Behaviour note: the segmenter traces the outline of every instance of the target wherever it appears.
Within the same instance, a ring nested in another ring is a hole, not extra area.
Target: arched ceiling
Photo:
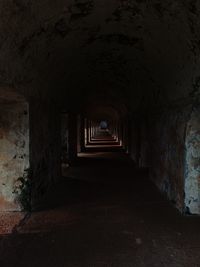
[[[120,119],[120,115],[117,110],[114,109],[110,107],[102,106],[98,106],[100,107],[91,107],[91,110],[88,110],[87,113],[85,113],[86,118],[93,120],[99,121],[103,120],[110,121],[116,121]]]
[[[82,107],[80,111],[81,113],[86,115],[87,118],[100,120],[105,119],[112,121],[113,120],[119,120],[127,116],[129,112],[129,111],[125,103],[125,99],[121,96],[116,94],[112,95],[112,90],[110,91],[109,89],[105,88],[97,91],[95,87],[95,92],[90,92],[89,96],[86,95],[86,97],[82,99]]]
[[[1,46],[0,59],[0,84],[14,86],[27,95],[37,94],[42,95],[51,94],[66,105],[81,106],[82,101],[95,92],[103,92],[115,95],[125,103],[132,110],[154,104],[165,103],[190,96],[194,96],[200,92],[200,71],[199,67],[200,59],[200,2],[196,0],[167,0],[163,1],[157,0],[85,0],[44,0],[40,1],[22,0],[1,0],[0,5],[0,42]]]

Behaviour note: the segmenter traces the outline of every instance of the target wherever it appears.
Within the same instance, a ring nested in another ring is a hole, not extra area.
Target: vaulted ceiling
[[[122,100],[129,108],[134,110],[142,106],[165,103],[190,96],[194,96],[200,92],[200,2],[196,0],[91,0],[44,0],[40,1],[22,0],[1,0],[0,5],[0,84],[14,87],[28,95],[42,95],[51,94],[65,105],[79,105],[95,92],[103,97],[107,96]]]

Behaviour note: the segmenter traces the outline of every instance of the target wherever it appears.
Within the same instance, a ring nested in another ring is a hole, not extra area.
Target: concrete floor
[[[26,216],[16,228],[12,235],[5,235],[0,237],[0,267],[52,267],[148,267],[195,267],[200,266],[200,217],[183,217],[163,198],[154,186],[150,183],[146,172],[136,170],[130,160],[123,153],[93,153],[92,155],[82,154],[75,166],[68,169],[66,175],[59,186],[53,190],[54,200],[47,203],[51,208]]]

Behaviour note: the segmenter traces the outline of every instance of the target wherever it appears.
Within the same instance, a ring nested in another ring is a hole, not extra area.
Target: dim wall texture
[[[139,149],[135,144],[134,150],[138,153],[131,156],[134,158],[138,157],[138,162],[140,167],[149,168],[151,180],[156,184],[160,191],[164,193],[167,197],[182,213],[193,214],[200,214],[200,200],[199,196],[200,188],[200,119],[200,111],[199,104],[194,104],[179,105],[170,108],[158,111],[149,115],[142,119],[142,123],[138,124],[134,130],[140,133]]]
[[[62,161],[62,163],[67,163],[68,161],[68,133],[69,135],[68,130],[69,130],[68,127],[69,127],[68,124],[68,115],[66,114],[62,114],[61,119],[61,140],[62,150],[61,154],[62,153],[61,157]]]
[[[30,154],[30,158],[32,177],[32,195],[31,193],[32,208],[35,209],[39,208],[42,206],[49,189],[60,179],[61,175],[61,141],[60,114],[54,103],[48,101],[44,101],[33,99],[30,102],[30,143],[31,147]]]
[[[184,201],[184,166],[185,144],[185,139],[184,141],[185,133],[186,119],[184,114],[180,111],[168,111],[161,115],[157,115],[155,119],[151,122],[149,126],[150,142],[150,153],[149,158],[150,172],[151,178],[162,192],[164,192],[167,196],[176,206],[179,210],[183,211],[184,207],[183,205]]]
[[[29,116],[28,105],[25,103],[11,103],[0,103],[0,210],[10,211],[21,210],[22,206],[19,200],[19,197],[21,193],[22,185],[24,177],[26,171],[29,167]]]
[[[198,106],[194,106],[190,118],[187,125],[186,140],[186,147],[185,170],[185,203],[186,211],[189,213],[196,214],[200,214],[200,107]]]

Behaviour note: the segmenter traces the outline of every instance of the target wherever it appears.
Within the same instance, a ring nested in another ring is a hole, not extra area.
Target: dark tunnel
[[[0,0],[0,256],[0,267],[10,267],[14,266],[97,267],[142,267],[146,266],[159,267],[200,266],[199,248],[200,244],[199,224],[200,206],[200,13],[200,2],[196,0],[106,0],[43,0],[39,1],[25,0]]]

